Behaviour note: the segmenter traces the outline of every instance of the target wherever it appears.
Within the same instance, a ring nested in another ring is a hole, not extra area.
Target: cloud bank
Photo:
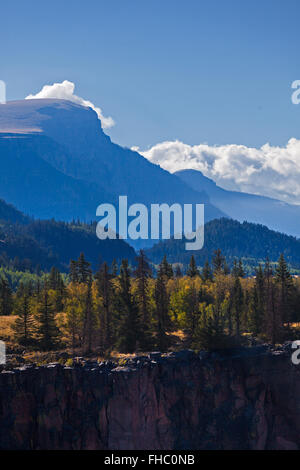
[[[78,104],[86,107],[90,107],[96,112],[98,116],[101,121],[103,128],[109,128],[115,125],[114,120],[110,117],[105,117],[102,112],[101,108],[97,107],[91,102],[80,97],[74,94],[75,87],[74,83],[67,80],[60,83],[55,83],[51,85],[44,85],[41,91],[34,95],[29,95],[24,99],[64,99]]]
[[[219,185],[226,189],[234,190],[267,196],[282,200],[291,203],[300,204],[300,141],[292,137],[284,147],[271,146],[268,142],[260,148],[253,148],[241,145],[210,146],[205,144],[191,146],[178,141],[169,141],[160,143],[145,151],[139,152],[152,162],[171,172],[184,169],[192,169],[199,170],[206,176],[212,179]]]

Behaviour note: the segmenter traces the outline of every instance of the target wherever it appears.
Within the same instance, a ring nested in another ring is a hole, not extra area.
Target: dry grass
[[[0,316],[0,339],[6,341],[12,341],[13,337],[13,334],[12,325],[15,321],[17,317],[12,315],[10,316]]]

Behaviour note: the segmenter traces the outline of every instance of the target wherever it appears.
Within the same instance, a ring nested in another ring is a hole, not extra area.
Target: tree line
[[[49,274],[37,282],[20,283],[15,293],[11,291],[8,282],[2,279],[0,285],[0,307],[2,315],[15,314],[17,318],[13,326],[16,343],[46,351],[67,346],[75,352],[80,350],[85,354],[96,351],[104,355],[114,351],[129,353],[153,350],[167,351],[174,344],[174,332],[181,332],[186,346],[196,349],[213,349],[233,347],[256,339],[276,343],[293,338],[293,323],[300,321],[300,284],[298,279],[292,277],[282,254],[274,271],[268,260],[257,268],[255,276],[246,278],[242,261],[236,260],[231,271],[221,250],[216,250],[211,264],[206,262],[200,272],[192,255],[186,274],[182,273],[180,265],[172,266],[165,256],[157,268],[155,275],[142,249],[137,258],[135,268],[130,267],[126,258],[119,267],[114,261],[111,266],[104,262],[96,274],[92,272],[90,264],[82,254],[70,263],[70,270],[67,282],[56,268],[52,268]]]

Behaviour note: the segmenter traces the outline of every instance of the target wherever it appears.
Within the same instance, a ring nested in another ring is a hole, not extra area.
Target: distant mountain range
[[[0,200],[0,265],[22,271],[27,270],[33,271],[39,268],[46,271],[55,266],[64,272],[68,272],[70,260],[79,258],[80,252],[84,252],[86,258],[91,264],[95,271],[104,260],[110,264],[114,258],[119,262],[125,257],[132,265],[135,261],[136,253],[124,240],[100,240],[95,236],[95,225],[72,222],[68,223],[51,220],[33,220],[25,216],[13,207]]]
[[[267,226],[271,229],[275,230],[299,237],[300,237],[300,206],[288,204],[278,200],[262,196],[233,191],[229,191],[217,186],[214,181],[204,176],[201,171],[191,170],[182,170],[175,173],[181,180],[197,191],[204,191],[211,202],[215,206],[232,218],[241,222],[246,221],[262,224]]]
[[[0,248],[0,252],[6,251],[7,257],[18,256],[32,258],[33,265],[41,257],[43,266],[49,266],[55,260],[65,267],[71,257],[76,257],[79,251],[86,251],[95,263],[99,254],[108,261],[114,257],[134,259],[135,253],[123,240],[102,242],[96,238],[94,226],[70,224],[34,221],[23,214],[41,219],[53,219],[68,222],[79,219],[88,222],[96,220],[96,209],[103,201],[117,205],[119,195],[128,195],[128,204],[143,203],[149,207],[152,203],[205,203],[206,231],[204,249],[196,253],[199,262],[211,256],[212,250],[223,247],[229,257],[244,256],[262,260],[268,253],[274,261],[282,250],[297,264],[299,244],[296,240],[252,224],[239,224],[230,219],[259,223],[272,229],[300,237],[300,206],[294,206],[270,198],[226,190],[222,189],[199,171],[185,170],[172,174],[153,164],[138,153],[113,143],[103,131],[97,115],[93,110],[64,100],[48,99],[10,102],[0,106],[0,198],[16,206],[22,212],[18,212],[5,204],[1,209],[5,220],[0,236],[5,237],[9,224],[16,224],[16,229],[11,230],[10,241]],[[154,247],[148,254],[157,262],[166,251],[174,262],[187,259],[192,252],[186,252],[179,241],[171,240]],[[134,247],[149,246],[143,241],[136,241]],[[22,224],[27,227],[23,231],[19,228]],[[23,251],[18,249],[18,244],[23,247]],[[50,237],[50,226],[54,236]],[[213,219],[221,219],[220,223]]]
[[[268,256],[271,262],[277,262],[281,253],[283,253],[286,259],[291,266],[298,270],[300,269],[300,241],[294,237],[273,231],[262,225],[245,222],[241,223],[228,218],[221,218],[207,223],[205,227],[205,238],[204,249],[197,251],[185,251],[185,241],[172,239],[161,242],[146,251],[147,257],[157,265],[166,254],[169,262],[174,263],[181,263],[187,266],[193,254],[198,266],[203,266],[206,260],[211,261],[215,250],[219,248],[226,257],[228,264],[232,267],[234,259],[241,258],[248,266],[256,267],[260,262],[264,262]]]

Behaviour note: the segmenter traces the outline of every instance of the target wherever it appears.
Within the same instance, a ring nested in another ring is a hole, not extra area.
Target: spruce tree
[[[173,274],[174,276],[172,265],[168,263],[166,255],[164,255],[163,259],[160,265],[159,270],[160,270],[162,275],[169,279],[173,278]]]
[[[244,299],[243,292],[240,280],[238,276],[236,276],[234,280],[234,283],[232,291],[232,310],[233,314],[234,326],[235,335],[239,338],[240,336],[241,326],[241,322],[243,310],[243,301]]]
[[[213,268],[214,275],[222,273],[223,271],[225,259],[220,249],[216,249],[218,250],[215,250],[214,255],[212,260]]]
[[[213,274],[208,261],[207,259],[202,270],[201,277],[204,282],[208,281],[212,281],[213,279]]]
[[[135,271],[135,275],[137,280],[137,291],[136,296],[139,309],[139,314],[142,321],[142,328],[140,342],[141,348],[144,350],[149,350],[152,345],[152,341],[150,319],[150,308],[149,285],[149,279],[152,273],[149,263],[143,250],[140,250],[139,256],[137,258],[137,267]]]
[[[78,283],[79,279],[78,272],[78,266],[77,261],[73,260],[71,260],[70,263],[69,274],[70,282],[73,283]]]
[[[101,330],[100,335],[100,347],[103,352],[110,349],[112,346],[112,318],[113,290],[111,282],[112,276],[109,272],[109,267],[105,261],[96,275],[97,287],[98,295],[102,298],[103,302],[102,308],[100,310],[100,326]]]
[[[87,289],[85,298],[84,315],[84,325],[83,340],[84,352],[89,354],[92,350],[92,345],[94,329],[94,314],[93,310],[92,287],[92,278],[90,274],[90,278],[86,278],[85,282],[87,285]]]
[[[86,261],[83,253],[81,253],[78,259],[77,265],[78,267],[78,282],[81,283],[88,283],[90,279],[91,275],[90,263]]]
[[[169,305],[169,298],[166,287],[165,275],[163,269],[160,268],[158,272],[157,278],[155,284],[155,288],[154,292],[156,321],[157,345],[161,351],[165,351],[167,347],[168,343],[166,334],[169,328],[170,324],[170,320],[168,315]]]
[[[140,323],[138,306],[131,292],[131,285],[130,272],[127,260],[123,260],[121,264],[119,282],[120,286],[119,292],[120,306],[122,310],[121,315],[118,342],[117,340],[117,345],[120,351],[126,353],[132,353],[136,351],[141,334],[141,325]]]
[[[286,321],[288,328],[290,325],[290,316],[291,310],[292,296],[294,288],[293,281],[283,254],[281,254],[278,263],[275,274],[275,283],[277,287],[278,291],[277,298],[277,307],[279,320],[283,326]]]
[[[27,346],[32,343],[34,331],[34,321],[31,309],[30,296],[30,289],[26,289],[24,286],[22,295],[17,298],[14,313],[18,317],[13,325],[14,335],[17,342],[22,345]]]
[[[113,259],[111,266],[111,271],[112,277],[117,277],[118,273],[118,265],[116,259]]]
[[[192,255],[190,261],[189,266],[187,272],[187,276],[193,278],[199,275],[199,271],[196,264],[195,260],[194,255]]]
[[[265,264],[264,274],[265,282],[266,301],[265,322],[264,320],[266,335],[268,340],[274,345],[279,339],[281,326],[278,320],[277,313],[275,307],[275,292],[273,280],[273,271],[268,257]]]
[[[144,324],[144,325],[148,325],[150,320],[149,315],[149,307],[148,284],[148,280],[151,276],[151,269],[150,267],[144,251],[140,250],[139,256],[137,258],[137,267],[135,271],[135,275],[137,279],[138,283],[138,300],[140,307]]]
[[[261,334],[264,329],[265,307],[266,296],[265,289],[265,280],[263,272],[261,265],[260,264],[256,271],[255,284],[252,290],[249,308],[249,326],[251,331],[256,335]]]
[[[46,283],[40,295],[41,298],[37,306],[37,322],[38,320],[37,334],[39,342],[41,349],[45,350],[50,350],[54,348],[57,344],[58,339],[59,335],[59,331],[56,325],[55,320],[54,308],[50,300],[48,292],[48,287]]]

